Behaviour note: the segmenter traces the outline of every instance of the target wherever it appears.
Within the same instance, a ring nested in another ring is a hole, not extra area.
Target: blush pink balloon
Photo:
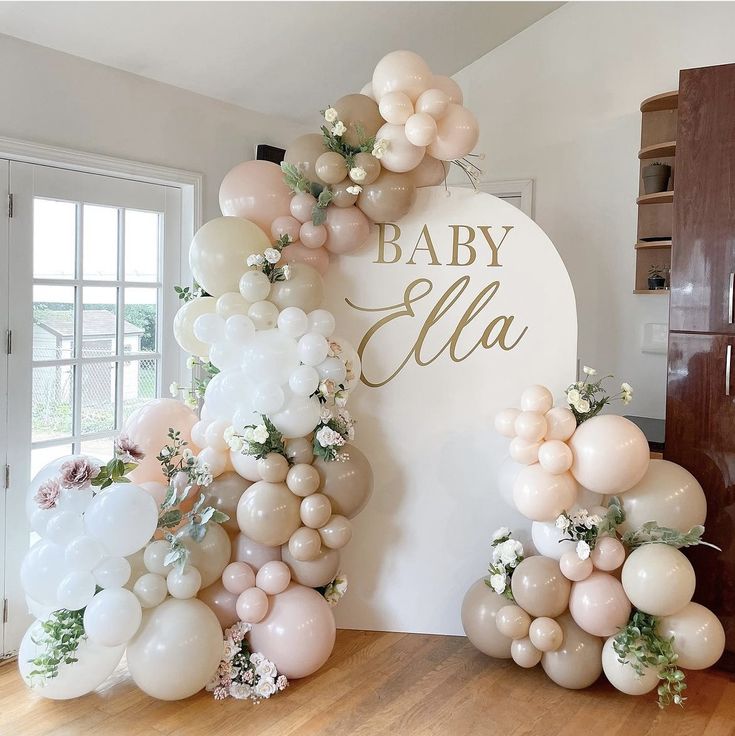
[[[337,254],[342,254],[352,252],[364,244],[370,234],[370,223],[361,210],[354,206],[341,208],[331,206],[327,208],[325,225],[328,235],[325,245],[328,251]]]
[[[516,436],[515,422],[521,412],[516,408],[507,408],[500,411],[495,415],[494,422],[494,426],[496,431],[503,436],[511,438]]]
[[[437,137],[427,148],[427,153],[437,159],[448,161],[459,159],[465,156],[473,150],[479,138],[479,126],[477,120],[471,111],[460,105],[451,103],[448,108],[447,112],[437,123]]]
[[[275,560],[281,560],[281,547],[271,547],[258,543],[241,533],[239,533],[232,538],[232,552],[231,559],[233,562],[238,561],[246,562],[256,573],[264,565],[268,562]]]
[[[602,637],[607,637],[617,633],[628,623],[631,611],[631,604],[627,597],[620,581],[607,573],[595,571],[587,579],[573,584],[569,600],[569,610],[572,617],[579,627],[591,635]]]
[[[301,224],[298,239],[308,248],[318,248],[324,245],[328,236],[328,232],[324,225],[314,225],[310,220]]]
[[[572,581],[577,582],[584,580],[592,574],[594,568],[591,560],[588,558],[584,560],[580,559],[576,552],[572,550],[563,553],[560,559],[560,568],[563,575],[568,579]]]
[[[282,251],[282,255],[284,263],[305,263],[318,271],[321,275],[325,275],[329,266],[329,254],[323,247],[317,248],[309,248],[298,242],[291,244]]]
[[[520,513],[534,521],[554,521],[564,510],[569,509],[573,506],[577,495],[578,487],[576,482],[569,472],[553,475],[547,472],[538,464],[532,464],[522,469],[515,480],[513,494],[515,504]]]
[[[405,124],[405,134],[408,141],[415,146],[424,147],[430,144],[435,140],[437,133],[437,125],[435,119],[427,113],[417,113],[408,118]]]
[[[539,442],[530,442],[520,437],[514,437],[509,446],[509,454],[512,459],[519,464],[528,465],[538,462],[538,453],[541,443]]]
[[[161,466],[156,457],[169,442],[168,435],[169,428],[173,428],[181,432],[181,439],[187,442],[194,453],[198,453],[198,448],[192,447],[190,430],[198,420],[197,414],[183,403],[174,399],[160,398],[149,401],[134,412],[126,421],[122,430],[146,455],[128,475],[133,483],[154,482],[167,483],[167,479],[161,470]]]
[[[256,576],[252,568],[246,562],[232,562],[226,566],[222,574],[222,582],[225,588],[230,592],[238,595],[250,588],[255,586]]]
[[[590,560],[596,569],[604,571],[613,571],[619,568],[625,562],[625,549],[622,543],[618,539],[608,536],[602,536],[597,539],[596,544],[590,555]]]
[[[313,195],[306,193],[298,193],[292,197],[289,208],[292,216],[300,222],[304,223],[312,220],[312,213],[313,209],[316,204],[316,199]]]
[[[230,592],[224,586],[221,580],[216,580],[215,582],[204,589],[200,590],[197,597],[213,611],[223,629],[231,626],[239,620],[236,605],[238,595]]]
[[[249,220],[257,225],[266,233],[271,232],[271,225],[276,218],[288,214],[292,193],[285,183],[281,169],[277,164],[268,161],[254,160],[244,162],[234,167],[223,179],[219,193],[220,209],[225,216],[235,216]]]
[[[284,562],[278,561],[272,561],[267,563],[259,570],[255,580],[255,585],[269,595],[276,595],[282,593],[288,586],[291,581],[291,573],[289,568]]]
[[[458,83],[450,77],[442,75],[434,75],[432,80],[431,87],[433,89],[438,89],[444,92],[447,96],[449,102],[459,105],[463,105],[463,93]]]
[[[269,611],[261,622],[253,626],[249,636],[252,650],[260,652],[275,664],[279,672],[291,679],[306,677],[316,671],[326,662],[334,647],[336,628],[332,610],[321,595],[314,590],[292,582],[285,591],[271,598]]]
[[[436,88],[432,88],[422,93],[417,100],[415,108],[416,113],[422,113],[427,114],[436,120],[440,119],[447,111],[450,101],[449,96],[443,90]]]
[[[254,624],[259,622],[265,617],[268,612],[269,604],[268,598],[265,592],[259,588],[255,587],[251,587],[240,594],[237,600],[236,607],[237,613],[241,620],[247,623]]]
[[[562,473],[567,471],[571,468],[573,460],[573,456],[571,451],[567,444],[559,440],[550,440],[544,442],[540,445],[538,454],[539,462],[544,469],[548,472],[554,474]]]
[[[296,242],[299,238],[299,233],[301,226],[301,222],[291,215],[285,215],[275,219],[272,224],[270,232],[274,239],[279,239],[284,236],[288,236],[290,242]]]
[[[382,167],[387,170],[397,173],[404,173],[412,170],[420,164],[426,152],[426,148],[422,146],[416,146],[407,139],[404,126],[387,123],[381,127],[376,136],[378,140],[382,139],[388,142],[388,147],[380,160]]]
[[[159,507],[162,504],[168,492],[168,485],[158,482],[144,482],[139,484],[139,486],[153,497]]]

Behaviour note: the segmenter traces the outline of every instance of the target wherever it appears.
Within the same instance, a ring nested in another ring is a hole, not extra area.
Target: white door
[[[0,163],[0,185],[12,194],[12,214],[0,240],[0,268],[7,257],[7,283],[1,290],[8,303],[2,310],[9,336],[9,354],[0,371],[5,389],[0,400],[0,439],[6,436],[4,464],[9,468],[9,487],[5,490],[2,570],[6,613],[3,630],[2,655],[14,652],[30,619],[19,579],[20,561],[32,542],[25,514],[25,491],[32,476],[47,463],[61,455],[84,452],[106,462],[111,458],[113,437],[136,408],[179,378],[180,360],[172,335],[172,322],[178,301],[172,286],[179,282],[181,189],[33,164],[4,161]]]

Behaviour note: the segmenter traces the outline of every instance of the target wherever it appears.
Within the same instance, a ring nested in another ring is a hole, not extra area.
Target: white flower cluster
[[[582,396],[579,389],[583,387],[584,383],[578,382],[574,388],[569,389],[566,393],[568,405],[572,406],[581,414],[585,414],[589,412],[591,407],[590,402]]]
[[[622,382],[621,387],[622,396],[621,398],[624,405],[628,404],[632,401],[633,397],[633,389],[631,385],[626,382]]]
[[[380,138],[376,140],[372,151],[372,155],[376,158],[380,160],[387,151],[389,147],[389,140]]]
[[[324,426],[316,432],[316,439],[322,447],[326,448],[333,447],[342,447],[345,443],[345,439],[337,432],[328,426]]]
[[[327,585],[324,591],[323,596],[327,602],[331,607],[335,607],[339,602],[346,592],[348,587],[348,579],[342,572],[338,572],[334,580]]]
[[[517,540],[511,538],[510,531],[507,527],[501,527],[492,534],[492,560],[489,570],[490,574],[489,584],[498,595],[506,595],[509,588],[512,572],[524,558],[524,549],[522,544]]]
[[[573,541],[577,541],[576,550],[578,556],[582,561],[590,557],[591,547],[588,540],[592,540],[596,539],[598,529],[604,520],[597,514],[590,515],[586,509],[580,509],[570,514],[564,513],[558,516],[555,522],[555,526],[564,533],[568,534]]]

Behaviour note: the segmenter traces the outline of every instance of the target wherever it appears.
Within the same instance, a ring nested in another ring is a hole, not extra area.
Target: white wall
[[[253,158],[256,142],[284,146],[303,131],[295,123],[268,116],[7,36],[0,35],[0,135],[15,138],[204,173],[204,220],[220,215],[217,199],[219,184],[225,173],[240,161]]]
[[[579,355],[584,362],[630,382],[638,391],[629,413],[660,417],[664,415],[666,356],[640,352],[642,324],[667,321],[668,297],[633,294],[638,174],[637,152],[640,142],[640,102],[646,97],[678,87],[678,69],[735,62],[735,4],[698,2],[602,3],[568,3],[454,76],[465,91],[465,103],[478,115],[482,135],[477,150],[487,152],[483,167],[486,180],[535,178],[535,219],[552,239],[570,272],[577,297],[580,330]]]

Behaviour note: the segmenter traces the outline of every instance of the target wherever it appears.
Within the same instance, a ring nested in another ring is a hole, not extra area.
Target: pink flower
[[[116,458],[127,463],[136,462],[140,462],[145,456],[141,448],[137,445],[125,434],[119,434],[114,443],[114,453]]]
[[[59,496],[61,491],[61,487],[59,483],[56,479],[50,479],[41,484],[33,497],[39,508],[47,510],[56,507]]]
[[[213,691],[214,699],[217,700],[226,699],[229,694],[229,687],[224,687],[220,686]]]
[[[284,690],[288,685],[288,680],[284,675],[280,675],[275,682],[277,689],[280,691]]]
[[[64,488],[77,489],[82,489],[87,488],[99,472],[100,468],[86,457],[78,457],[63,463],[60,469],[60,475],[59,479],[61,484]]]

